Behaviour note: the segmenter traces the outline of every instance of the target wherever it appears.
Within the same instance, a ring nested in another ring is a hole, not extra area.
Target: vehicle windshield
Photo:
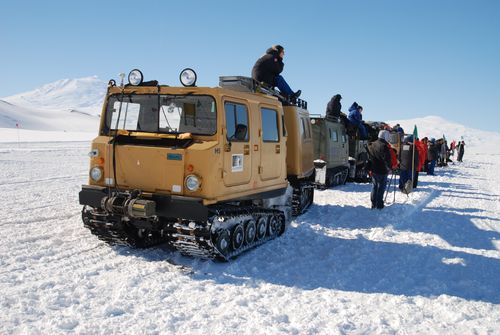
[[[212,135],[216,133],[216,107],[214,97],[203,95],[171,95],[139,94],[117,94],[109,97],[106,112],[106,125],[107,131],[117,129],[121,129],[133,131],[177,134],[182,133],[189,133],[201,135]]]

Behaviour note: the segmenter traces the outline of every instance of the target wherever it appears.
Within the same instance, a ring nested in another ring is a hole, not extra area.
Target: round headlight
[[[128,78],[129,84],[130,84],[134,86],[140,85],[143,81],[143,75],[141,71],[137,69],[134,69],[129,73]]]
[[[195,86],[197,78],[196,72],[193,69],[187,68],[183,70],[182,69],[180,76],[180,80],[183,86]]]
[[[198,177],[195,175],[190,175],[186,177],[185,182],[186,187],[189,191],[193,191],[193,192],[199,189],[200,185],[200,181]]]
[[[97,182],[98,181],[102,178],[103,174],[103,172],[101,168],[99,167],[93,167],[90,171],[90,176],[92,179],[93,180]]]

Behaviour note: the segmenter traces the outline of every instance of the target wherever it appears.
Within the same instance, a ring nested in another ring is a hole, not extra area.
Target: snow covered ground
[[[500,155],[483,156],[465,153],[464,163],[437,170],[437,177],[421,176],[419,189],[409,196],[397,193],[394,204],[392,192],[388,197],[389,206],[381,211],[369,210],[369,184],[349,184],[335,189],[316,192],[315,204],[308,212],[295,220],[283,236],[243,255],[230,263],[217,263],[184,257],[166,247],[141,250],[109,246],[100,241],[82,226],[78,196],[80,185],[87,182],[89,142],[56,142],[52,143],[0,143],[0,187],[3,208],[0,212],[0,334],[113,333],[152,334],[500,334]]]

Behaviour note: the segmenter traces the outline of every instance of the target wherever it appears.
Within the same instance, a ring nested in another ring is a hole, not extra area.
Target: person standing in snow
[[[448,153],[449,147],[448,149],[447,141],[443,139],[443,141],[441,147],[441,152],[442,166],[448,166]]]
[[[464,141],[460,141],[458,145],[458,155],[457,160],[458,162],[462,162],[463,157],[464,153],[464,148],[465,144]]]
[[[413,135],[408,135],[404,140],[400,153],[400,171],[399,188],[402,192],[407,194],[410,193],[413,185],[412,177],[414,178],[415,171],[418,165],[419,159],[418,151],[414,149],[413,139]],[[408,187],[408,182],[410,182]]]
[[[358,128],[360,137],[360,139],[367,139],[367,131],[362,121],[362,115],[363,107],[354,102],[349,109],[349,112],[348,117],[349,123]]]
[[[383,195],[384,195],[387,183],[387,179],[388,173],[392,170],[391,151],[390,146],[388,142],[389,138],[389,132],[385,130],[380,130],[376,141],[372,142],[368,145],[368,150],[371,161],[372,180],[371,203],[371,208],[384,209],[384,204]]]
[[[428,150],[429,142],[427,137],[424,137],[422,140],[424,151],[424,157],[423,155],[424,160],[424,164],[422,170],[422,172],[427,172],[429,163],[427,156],[428,156]]]
[[[413,181],[413,188],[417,188],[419,172],[423,170],[423,168],[426,156],[423,142],[421,141],[417,138],[416,140],[415,138],[415,146],[417,150],[419,159],[418,160],[417,168],[415,169]]]
[[[457,141],[453,140],[450,145],[451,156],[454,156],[455,151],[456,147],[456,142]]]
[[[427,175],[434,175],[434,170],[436,165],[436,161],[438,157],[438,150],[435,139],[431,138],[429,142],[429,144],[427,154],[427,159],[429,162],[427,173]]]
[[[262,82],[273,88],[277,87],[281,93],[291,100],[298,98],[301,93],[301,89],[294,93],[281,74],[284,68],[283,57],[284,59],[284,48],[280,45],[275,45],[265,51],[267,52],[257,60],[252,70],[252,78],[260,83]]]

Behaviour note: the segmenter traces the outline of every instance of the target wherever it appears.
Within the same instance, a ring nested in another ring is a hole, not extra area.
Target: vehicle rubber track
[[[226,261],[239,255],[240,254],[282,234],[285,229],[285,217],[283,211],[252,206],[244,207],[220,207],[212,208],[212,214],[209,218],[206,223],[188,222],[181,224],[177,223],[173,225],[177,232],[173,233],[169,243],[183,254],[186,255],[210,259],[216,259]],[[266,222],[265,233],[261,238],[256,238],[249,242],[245,241],[238,249],[229,248],[225,253],[217,248],[217,238],[224,231],[231,232],[230,237],[232,238],[235,226],[248,224],[252,219],[254,223],[263,220]],[[269,228],[269,224],[272,217],[279,219],[279,229],[273,234]]]
[[[100,213],[85,206],[82,211],[82,218],[84,225],[88,229],[101,240],[111,245],[120,245],[138,248],[145,248],[166,242],[168,238],[159,231],[147,231],[139,229],[124,222],[118,215],[109,215],[105,213]]]
[[[297,185],[293,185],[292,208],[292,215],[295,217],[300,215],[304,213],[309,207],[313,202],[314,186],[311,182],[307,181],[301,181]]]
[[[211,207],[211,214],[207,222],[200,222],[184,220],[180,222],[171,222],[163,224],[162,230],[140,232],[145,230],[138,229],[131,224],[123,221],[120,216],[103,213],[87,208],[83,208],[82,215],[84,226],[100,239],[112,245],[122,245],[137,248],[144,248],[166,242],[185,255],[208,259],[216,259],[226,261],[237,256],[243,252],[259,245],[282,234],[285,229],[285,214],[279,210],[250,206],[243,207],[229,206]],[[218,249],[218,239],[221,234],[227,233],[228,238],[232,239],[235,227],[240,226],[246,231],[247,224],[253,221],[256,226],[258,221],[262,226],[265,222],[264,233],[249,241],[243,235],[244,241],[237,249],[230,247],[224,250]],[[271,222],[277,222],[271,230]]]

